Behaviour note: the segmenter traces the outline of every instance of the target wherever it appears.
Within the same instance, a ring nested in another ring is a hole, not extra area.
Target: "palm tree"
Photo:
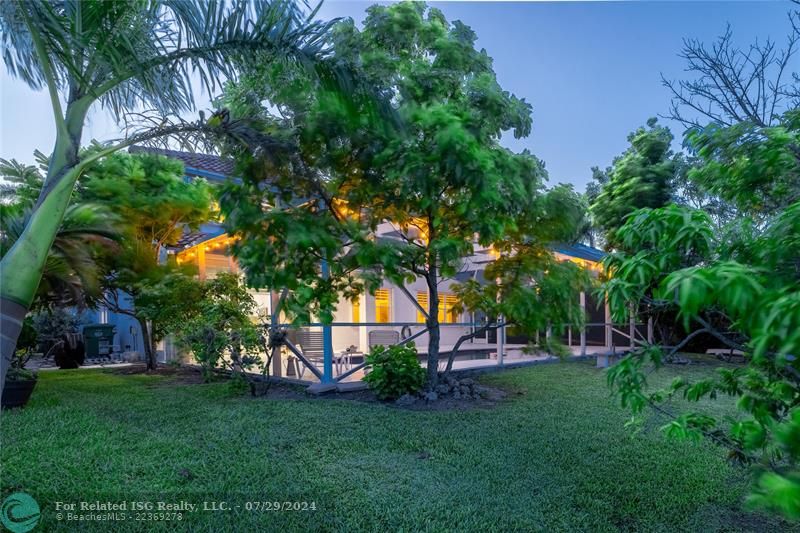
[[[0,41],[7,70],[36,90],[48,90],[57,134],[41,192],[16,241],[0,261],[0,320],[3,332],[0,341],[0,392],[24,317],[36,295],[53,244],[66,213],[75,183],[83,170],[94,161],[130,145],[172,137],[186,143],[199,142],[211,135],[241,135],[241,126],[215,116],[213,120],[190,122],[169,118],[194,109],[193,82],[196,78],[209,93],[236,74],[236,66],[253,59],[298,62],[310,68],[318,67],[326,56],[328,24],[315,22],[316,10],[308,14],[302,6],[286,0],[162,0],[85,2],[81,0],[0,1]],[[81,152],[82,133],[89,110],[98,103],[128,125],[131,111],[149,109],[140,127],[120,141],[107,143],[101,151]]]
[[[61,306],[74,306],[82,308],[91,305],[102,297],[103,255],[117,250],[121,234],[117,229],[117,221],[114,216],[101,206],[83,203],[70,205],[58,230],[43,267],[42,276],[33,302],[33,308],[51,304]],[[12,214],[0,216],[0,257],[4,256],[22,234],[31,216],[30,208]]]

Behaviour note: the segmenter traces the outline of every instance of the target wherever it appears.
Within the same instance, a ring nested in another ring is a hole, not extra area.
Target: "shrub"
[[[252,322],[252,316],[255,309],[255,301],[237,275],[220,273],[216,278],[203,283],[203,298],[198,305],[200,313],[183,324],[179,337],[179,342],[192,351],[195,360],[200,364],[204,380],[209,381],[217,368],[229,368],[233,374],[242,373],[261,363],[259,354],[262,349],[263,340],[256,324]]]
[[[377,346],[373,348],[367,358],[367,363],[373,370],[363,378],[375,392],[380,399],[395,399],[405,394],[413,394],[418,392],[424,384],[426,375],[425,370],[419,365],[416,349],[413,345],[397,345],[389,347]]]

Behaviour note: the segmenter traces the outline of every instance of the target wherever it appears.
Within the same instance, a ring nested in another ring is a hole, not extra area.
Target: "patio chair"
[[[301,330],[296,332],[295,339],[295,345],[302,353],[308,361],[318,367],[322,365],[324,357],[324,350],[323,335],[321,331],[305,331]],[[305,364],[298,364],[299,368],[299,377],[302,378],[306,370]]]
[[[390,346],[400,342],[400,336],[399,332],[392,330],[373,330],[368,333],[368,342],[369,348],[376,346]]]

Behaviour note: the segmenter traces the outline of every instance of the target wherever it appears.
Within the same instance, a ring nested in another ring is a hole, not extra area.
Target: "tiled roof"
[[[182,236],[173,246],[168,246],[172,250],[179,251],[186,248],[191,247],[219,236],[225,233],[224,227],[214,222],[209,222],[201,225],[196,231],[191,231],[187,228]]]
[[[224,178],[232,175],[234,171],[234,164],[233,160],[214,155],[187,152],[133,145],[129,149],[129,153],[151,153],[163,155],[172,158],[180,160],[184,163],[188,175],[196,174],[191,171],[196,170],[217,174]],[[203,174],[202,177],[210,177]]]

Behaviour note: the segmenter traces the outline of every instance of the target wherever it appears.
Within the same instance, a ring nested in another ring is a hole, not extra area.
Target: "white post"
[[[647,340],[648,344],[653,344],[654,338],[654,326],[652,317],[649,317],[647,323]]]
[[[504,319],[502,315],[499,318],[499,320],[501,325],[498,329],[497,333],[498,351],[498,366],[504,366],[505,335],[505,328]]]
[[[581,356],[586,356],[586,324],[581,328],[580,336],[580,340]],[[584,291],[580,291],[580,304],[583,312],[584,320],[586,317],[586,296]]]
[[[606,348],[610,349],[613,343],[613,335],[610,308],[607,297],[605,300],[604,312],[605,322],[605,340]]]

